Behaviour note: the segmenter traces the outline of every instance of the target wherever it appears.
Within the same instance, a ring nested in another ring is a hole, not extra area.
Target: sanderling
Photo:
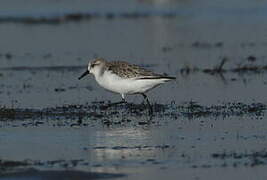
[[[145,69],[136,65],[130,64],[126,62],[120,61],[113,61],[109,62],[102,58],[97,58],[89,62],[87,70],[79,77],[79,80],[85,76],[89,74],[93,74],[98,84],[104,88],[110,91],[121,94],[122,101],[116,103],[112,103],[112,105],[122,103],[126,103],[125,99],[125,95],[130,94],[128,95],[135,94],[141,94],[146,101],[149,107],[149,113],[152,114],[152,108],[148,99],[145,93],[154,88],[168,81],[176,79],[175,77],[171,77],[164,75],[155,73],[151,71]]]

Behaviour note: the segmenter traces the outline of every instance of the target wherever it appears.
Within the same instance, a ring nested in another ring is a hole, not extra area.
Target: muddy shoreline
[[[108,107],[111,101],[105,102],[102,101],[98,102],[94,102],[90,105],[68,105],[60,107],[40,109],[28,109],[12,108],[0,107],[0,115],[1,121],[16,119],[16,120],[31,119],[37,119],[58,117],[65,118],[73,118],[71,119],[86,117],[95,120],[106,118],[111,118],[120,115],[122,112],[131,116],[149,116],[147,106],[144,104],[138,104],[128,103],[125,105],[117,105],[112,107]],[[246,104],[242,103],[227,103],[220,105],[203,106],[195,102],[186,102],[181,105],[177,105],[173,102],[170,104],[152,104],[153,113],[151,118],[159,116],[164,116],[176,119],[180,117],[194,118],[205,117],[219,117],[240,116],[245,115],[264,116],[267,107],[265,104],[259,103]]]

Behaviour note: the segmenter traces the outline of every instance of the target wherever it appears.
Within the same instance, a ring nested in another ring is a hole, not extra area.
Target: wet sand
[[[0,46],[0,180],[39,179],[63,179],[67,176],[71,179],[175,179],[191,180],[235,179],[266,179],[267,156],[266,143],[267,68],[266,51],[267,44],[266,27],[266,2],[235,1],[235,3],[206,0],[200,3],[191,1],[123,1],[109,2],[105,5],[95,1],[85,2],[55,1],[29,1],[31,7],[24,5],[19,1],[12,3],[3,0],[3,8],[0,12],[0,30],[2,46]],[[177,81],[166,84],[147,93],[153,105],[154,114],[150,117],[141,96],[127,96],[128,105],[121,105],[106,109],[106,104],[120,100],[120,96],[106,91],[98,86],[92,76],[80,81],[77,79],[86,67],[88,60],[99,56],[113,60],[124,60],[144,67],[159,73],[165,73],[177,77]]]

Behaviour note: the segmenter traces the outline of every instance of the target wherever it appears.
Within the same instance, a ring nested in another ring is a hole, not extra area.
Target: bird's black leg
[[[118,102],[112,103],[111,103],[107,105],[108,107],[121,104],[126,103],[128,103],[124,100],[126,99],[121,99],[123,100]]]
[[[142,92],[142,96],[144,97],[144,100],[146,100],[149,110],[149,115],[152,115],[153,111],[152,107],[147,96],[143,93]]]

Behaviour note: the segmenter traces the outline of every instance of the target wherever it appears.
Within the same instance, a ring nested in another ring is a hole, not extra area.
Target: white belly
[[[116,93],[125,94],[129,94],[144,93],[153,88],[167,81],[166,80],[160,79],[141,80],[129,79],[124,79],[116,75],[109,72],[105,72],[102,76],[98,77],[96,77],[96,81],[97,81],[99,85],[108,90]]]

